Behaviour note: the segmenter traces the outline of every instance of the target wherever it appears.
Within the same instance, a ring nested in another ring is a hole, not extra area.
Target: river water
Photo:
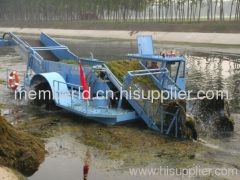
[[[212,46],[175,43],[177,44],[155,42],[155,52],[170,52],[171,49],[178,55],[184,55],[187,59],[187,74],[188,72],[187,85],[188,89],[195,90],[227,90],[229,94],[229,102],[231,113],[235,120],[235,128],[234,132],[225,133],[217,132],[210,134],[205,133],[200,139],[200,141],[195,143],[200,143],[209,148],[209,153],[207,158],[209,162],[202,163],[209,167],[211,165],[225,167],[232,167],[236,168],[240,171],[240,93],[240,57],[239,46]],[[126,53],[137,53],[137,46],[135,41],[131,40],[92,39],[82,39],[56,38],[56,40],[65,45],[74,53],[80,57],[89,57],[92,52],[95,58],[105,61],[125,59]],[[78,151],[77,155],[72,155],[73,153],[65,151],[59,154],[53,153],[48,156],[37,172],[28,178],[32,180],[49,179],[82,179],[82,173],[78,168],[83,166],[81,155],[85,151]],[[0,80],[5,80],[6,74],[5,69],[8,68],[25,70],[25,65],[16,52],[9,47],[0,49]],[[1,89],[0,94],[2,113],[7,115],[9,106],[22,105],[21,113],[26,115],[29,108],[25,102],[12,100],[13,94],[8,91],[3,84],[0,84]],[[93,172],[88,179],[113,179],[132,179],[127,172],[122,173],[103,171],[93,167]],[[70,149],[77,149],[86,148],[79,145],[75,145],[71,138],[63,135],[61,138],[53,139],[46,146],[48,151],[60,151],[58,146],[52,145],[53,141],[55,144],[59,141]],[[235,175],[234,177],[225,176],[226,179],[239,179]],[[198,166],[198,160],[194,165]],[[159,179],[153,177],[148,178]],[[37,38],[35,37],[27,37],[30,38]]]

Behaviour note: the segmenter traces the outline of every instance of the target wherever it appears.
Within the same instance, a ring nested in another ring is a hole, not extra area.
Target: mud
[[[28,179],[43,179],[45,172],[49,173],[47,177],[68,177],[73,179],[78,176],[83,177],[82,170],[84,162],[86,151],[89,150],[91,155],[90,172],[89,177],[104,179],[119,176],[117,179],[124,179],[124,177],[129,177],[128,169],[134,167],[159,167],[190,168],[196,165],[203,167],[230,167],[239,169],[240,165],[237,162],[233,163],[236,153],[229,156],[229,152],[219,148],[219,146],[209,148],[210,145],[200,139],[199,142],[189,141],[183,141],[163,136],[156,132],[149,130],[146,125],[140,122],[136,122],[131,124],[116,126],[105,126],[73,114],[64,111],[52,112],[38,111],[27,112],[32,116],[31,120],[18,124],[18,129],[24,129],[33,134],[45,140],[45,145],[48,152],[45,162],[40,166],[40,170]],[[56,173],[51,171],[52,166],[56,169],[61,169],[63,172]],[[223,160],[221,156],[228,156],[228,159]],[[218,161],[212,160],[218,158]]]

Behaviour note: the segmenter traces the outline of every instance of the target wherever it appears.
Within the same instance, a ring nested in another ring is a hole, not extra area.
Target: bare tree
[[[235,0],[232,0],[231,5],[230,13],[230,17],[229,19],[231,22],[232,12],[232,11],[234,3]]]
[[[214,15],[214,22],[216,19],[216,14],[218,2],[218,0],[215,0],[215,4]]]
[[[223,21],[224,19],[224,7],[223,0],[220,0],[220,20]]]
[[[201,14],[202,7],[203,1],[204,0],[199,0],[199,9],[198,18],[198,22],[200,22]]]

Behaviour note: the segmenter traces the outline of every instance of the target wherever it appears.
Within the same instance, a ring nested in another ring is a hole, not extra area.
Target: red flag
[[[83,97],[84,99],[88,99],[89,97],[89,88],[86,81],[82,65],[80,61],[79,60],[80,75],[80,83],[83,87]]]

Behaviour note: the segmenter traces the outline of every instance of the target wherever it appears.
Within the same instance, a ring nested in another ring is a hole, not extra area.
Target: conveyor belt
[[[43,57],[43,59],[51,61],[58,62],[59,60],[55,55],[50,52],[52,51],[47,50],[49,51],[37,51],[39,55]],[[21,39],[28,44],[33,47],[45,47],[41,42],[40,40],[28,39]]]

